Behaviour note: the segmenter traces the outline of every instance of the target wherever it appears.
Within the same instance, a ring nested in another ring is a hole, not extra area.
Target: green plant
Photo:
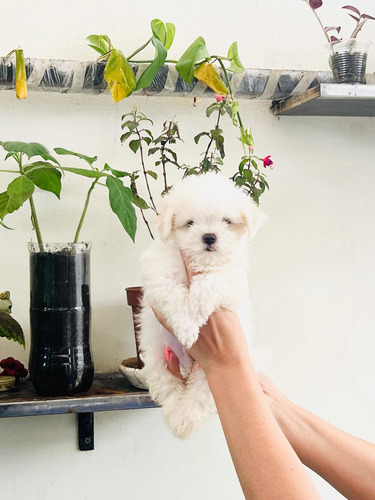
[[[19,209],[28,201],[30,208],[32,225],[35,230],[38,243],[43,246],[43,239],[34,199],[35,188],[48,191],[60,199],[62,174],[67,172],[86,177],[92,181],[86,195],[82,212],[74,234],[73,243],[77,243],[93,189],[98,185],[105,186],[108,190],[110,207],[119,219],[126,232],[134,240],[136,229],[136,217],[132,201],[132,191],[123,185],[121,178],[129,174],[111,168],[106,162],[101,170],[93,165],[98,157],[91,157],[62,148],[54,148],[55,154],[62,156],[76,156],[87,164],[91,168],[80,168],[64,166],[52,155],[46,147],[39,143],[11,142],[0,142],[0,146],[7,152],[4,160],[13,159],[16,164],[16,169],[0,169],[0,172],[7,172],[16,176],[8,185],[6,191],[0,193],[0,225],[10,230],[3,222],[5,216]],[[106,181],[104,185],[100,180]]]
[[[12,302],[10,299],[10,293],[11,292],[8,291],[0,293],[0,336],[8,339],[17,342],[25,348],[25,339],[23,331],[19,323],[11,316],[12,308]]]
[[[154,78],[162,66],[167,63],[175,64],[177,70],[184,81],[189,84],[193,81],[194,77],[203,82],[218,94],[225,95],[229,93],[228,89],[214,66],[215,61],[219,63],[223,71],[238,72],[243,72],[244,68],[238,56],[237,41],[231,44],[226,57],[209,54],[205,40],[200,36],[188,47],[179,60],[167,60],[167,53],[173,42],[175,34],[175,26],[171,23],[164,24],[160,19],[153,19],[151,23],[152,36],[138,48],[127,57],[121,50],[115,48],[107,35],[91,35],[86,38],[87,43],[101,55],[98,60],[106,63],[104,75],[115,103],[129,96],[133,91],[142,89],[150,86]],[[155,55],[153,59],[139,59],[135,57],[151,43],[155,49]],[[149,64],[137,79],[133,71],[132,64]],[[229,63],[226,69],[223,61]]]
[[[153,235],[145,211],[150,210],[157,214],[155,187],[157,191],[157,196],[162,196],[168,192],[171,187],[167,179],[167,170],[171,167],[181,170],[182,176],[195,175],[210,171],[220,171],[225,159],[225,147],[224,133],[221,127],[221,120],[224,115],[228,115],[234,125],[239,128],[243,152],[238,168],[232,177],[233,181],[239,186],[258,204],[260,197],[268,186],[265,174],[260,170],[259,163],[265,168],[272,167],[273,163],[269,156],[262,158],[254,155],[254,143],[250,129],[244,130],[240,116],[238,103],[230,94],[224,97],[216,94],[216,101],[208,106],[206,110],[206,117],[216,116],[214,127],[198,133],[194,138],[195,145],[201,144],[205,140],[204,150],[201,155],[202,158],[198,165],[193,166],[180,162],[174,149],[175,144],[181,140],[179,127],[176,121],[166,121],[159,136],[154,133],[152,120],[136,109],[122,116],[122,129],[126,131],[120,137],[122,143],[127,143],[130,149],[139,156],[140,169],[128,172],[130,180],[130,188],[133,194],[133,203],[138,207],[152,239]],[[162,191],[158,190],[161,185],[152,184],[162,175]],[[149,156],[154,158],[154,167],[148,168]],[[141,191],[145,191],[146,196],[141,196]]]

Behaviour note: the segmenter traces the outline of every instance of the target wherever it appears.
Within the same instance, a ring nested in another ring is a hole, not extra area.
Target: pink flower
[[[273,162],[271,159],[271,156],[269,155],[262,159],[264,168],[266,168],[268,166],[272,168]]]
[[[224,100],[225,98],[225,96],[219,94],[215,94],[216,102],[220,102]]]

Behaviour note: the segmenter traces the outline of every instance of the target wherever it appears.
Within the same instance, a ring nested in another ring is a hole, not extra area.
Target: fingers
[[[166,359],[168,368],[171,373],[176,377],[184,381],[186,381],[185,380],[180,371],[180,366],[178,357],[175,354],[169,347],[166,347],[165,354]]]

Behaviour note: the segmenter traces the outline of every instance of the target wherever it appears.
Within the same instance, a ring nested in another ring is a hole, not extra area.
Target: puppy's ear
[[[156,220],[156,226],[158,230],[160,236],[163,241],[166,241],[170,237],[173,227],[174,212],[172,207],[165,207],[159,214]]]
[[[251,239],[254,236],[263,223],[267,220],[267,217],[252,200],[248,200],[244,212],[244,216],[245,222]]]

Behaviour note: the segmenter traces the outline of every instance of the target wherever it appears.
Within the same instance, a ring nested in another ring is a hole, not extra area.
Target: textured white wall
[[[374,199],[375,175],[372,163],[374,148],[374,118],[276,118],[270,113],[267,102],[241,101],[243,120],[252,125],[259,155],[271,154],[276,166],[268,178],[271,189],[260,202],[269,219],[252,243],[251,283],[257,329],[256,344],[276,351],[274,362],[268,374],[289,397],[336,425],[367,440],[375,441],[374,369],[371,356],[375,348],[373,315],[375,220]],[[101,497],[143,499],[242,498],[218,422],[215,418],[188,442],[178,443],[164,428],[159,410],[96,413],[96,450],[85,453],[76,450],[76,421],[71,415],[0,420],[1,489],[3,498],[17,500],[27,494],[29,500],[97,499]],[[315,20],[301,0],[242,0],[232,3],[193,0],[186,5],[171,1],[115,2],[107,3],[89,0],[56,2],[19,0],[16,6],[4,6],[7,22],[2,24],[1,55],[20,45],[28,57],[91,60],[96,57],[83,40],[90,33],[107,33],[116,45],[129,55],[149,34],[149,21],[155,17],[176,23],[177,35],[170,57],[176,57],[199,35],[204,35],[211,52],[225,53],[233,39],[238,41],[241,59],[248,68],[328,70],[326,42]],[[51,148],[59,146],[93,155],[115,168],[135,169],[134,155],[119,144],[121,115],[136,105],[158,123],[176,116],[185,142],[180,147],[181,158],[192,163],[198,158],[191,148],[192,137],[209,123],[205,117],[205,101],[195,108],[187,98],[132,97],[116,105],[108,96],[31,93],[26,101],[17,101],[13,92],[0,90],[0,140],[38,141]],[[109,208],[104,189],[95,191],[81,238],[93,241],[92,262],[93,348],[97,371],[115,370],[120,360],[134,353],[130,312],[125,301],[124,287],[140,284],[137,257],[149,240],[142,225],[133,246]],[[31,237],[29,217],[25,209],[6,218],[15,231],[1,230],[0,291],[10,289],[14,305],[14,316],[23,326],[28,340],[28,259],[26,243]],[[82,193],[89,182],[66,175],[60,203],[47,193],[38,194],[39,216],[48,240],[70,240],[83,200]],[[224,171],[230,174],[240,153],[240,144],[228,122],[227,156]],[[322,13],[326,25],[346,24],[346,15],[338,9],[345,2],[332,0]],[[0,358],[12,355],[26,362],[28,354],[15,344],[0,339]],[[343,498],[316,478],[323,499],[332,500]],[[374,14],[372,0],[362,0],[355,5],[368,14]],[[375,40],[375,23],[367,27],[367,38]],[[369,70],[374,71],[375,52],[370,53]],[[6,176],[1,175],[0,192],[5,188]]]

